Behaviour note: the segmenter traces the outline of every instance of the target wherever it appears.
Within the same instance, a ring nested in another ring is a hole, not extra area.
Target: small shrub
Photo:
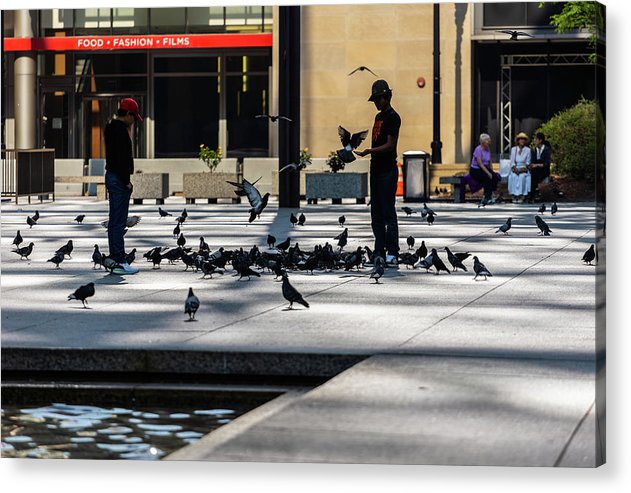
[[[330,169],[331,173],[336,173],[344,169],[345,163],[340,159],[335,151],[331,151],[327,159],[326,164]]]
[[[210,148],[204,144],[200,144],[199,159],[203,161],[212,173],[220,163],[222,159],[222,151],[220,147],[215,150]]]
[[[604,166],[605,122],[597,102],[581,99],[576,105],[560,112],[539,128],[536,132],[543,132],[550,143],[552,148],[552,162],[554,166],[553,171],[557,174],[577,179],[586,180],[593,183],[598,169]]]
[[[304,165],[303,167],[311,164],[312,162],[312,154],[308,153],[309,150],[306,146],[305,148],[300,150],[299,160],[299,164]]]

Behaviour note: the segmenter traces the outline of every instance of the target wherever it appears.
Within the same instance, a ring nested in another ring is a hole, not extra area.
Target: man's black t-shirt
[[[134,164],[132,146],[132,142],[126,125],[121,120],[113,119],[106,125],[104,132],[106,153],[106,164],[105,169],[118,175],[122,181],[126,184],[130,182],[130,175],[134,173]]]
[[[389,109],[379,113],[376,115],[372,131],[372,148],[378,147],[384,145],[387,141],[387,136],[390,135],[397,139],[399,134],[399,130],[401,125],[401,119],[398,113],[391,107]],[[397,152],[396,148],[386,153],[377,153],[371,154],[370,169],[371,173],[378,173],[388,171],[397,166]]]

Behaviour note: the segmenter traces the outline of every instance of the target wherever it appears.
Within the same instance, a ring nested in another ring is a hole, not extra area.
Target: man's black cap
[[[372,86],[371,96],[368,101],[374,101],[380,97],[386,95],[391,94],[391,90],[388,85],[387,81],[379,79],[375,81]]]

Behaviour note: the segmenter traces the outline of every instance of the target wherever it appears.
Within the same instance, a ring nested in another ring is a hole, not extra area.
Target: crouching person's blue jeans
[[[131,191],[116,173],[106,171],[105,178],[105,182],[109,197],[109,216],[108,233],[109,255],[116,262],[121,263],[125,262],[124,232],[126,225],[129,208],[129,203],[131,195]]]

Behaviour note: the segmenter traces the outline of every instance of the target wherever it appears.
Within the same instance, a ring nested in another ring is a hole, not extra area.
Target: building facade
[[[200,144],[223,148],[226,156],[277,157],[277,125],[254,115],[277,112],[278,48],[278,6],[240,7],[55,9],[30,11],[32,38],[15,38],[15,11],[3,10],[2,117],[2,146],[11,149],[15,143],[15,58],[26,50],[34,54],[37,65],[35,127],[37,147],[54,147],[58,158],[88,159],[105,157],[101,131],[123,96],[139,100],[146,122],[136,126],[136,156],[140,158],[195,158]],[[589,33],[556,34],[549,24],[550,16],[561,9],[561,2],[539,8],[538,2],[446,3],[440,5],[440,65],[441,137],[444,163],[467,163],[481,131],[492,135],[495,157],[502,155],[518,131],[533,132],[543,121],[582,98],[604,100],[604,57],[590,63]],[[301,145],[319,158],[340,147],[336,127],[341,124],[353,132],[371,127],[376,108],[367,101],[374,76],[364,70],[348,75],[354,69],[364,64],[393,87],[393,104],[403,119],[398,150],[431,150],[433,104],[433,3],[417,4],[331,5],[301,7]],[[516,29],[528,34],[512,40],[504,29]]]

